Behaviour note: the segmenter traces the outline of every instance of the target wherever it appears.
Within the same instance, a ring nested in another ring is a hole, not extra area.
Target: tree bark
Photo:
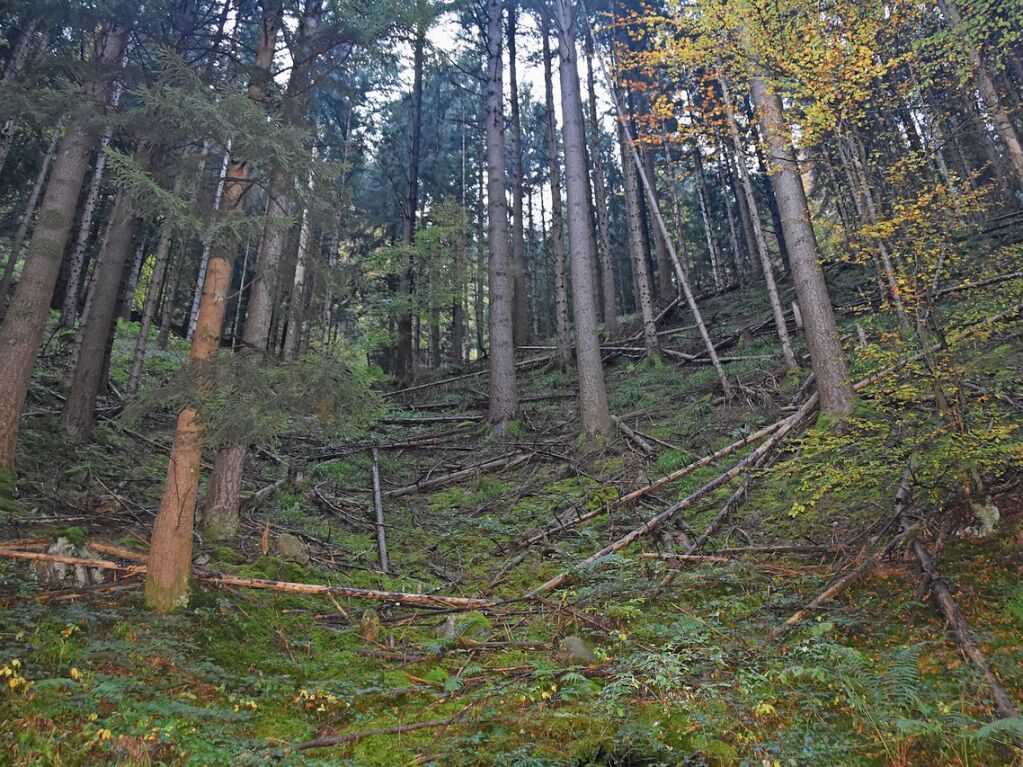
[[[130,257],[139,219],[133,208],[128,190],[122,190],[118,193],[92,279],[88,308],[83,317],[73,374],[63,410],[63,425],[66,432],[74,438],[86,437],[91,430],[96,399],[103,385],[104,362],[114,320],[125,266]],[[135,156],[135,162],[143,172],[148,172],[152,154],[148,147],[140,147]]]
[[[187,319],[187,331],[186,336],[188,340],[192,340],[198,319],[199,306],[203,293],[208,265],[211,254],[210,243],[203,243],[203,247],[200,257],[196,282],[190,310]],[[222,163],[219,180],[214,196],[213,205],[214,211],[219,210],[224,192],[225,184],[230,162],[230,145],[225,153]]]
[[[499,432],[503,432],[519,410],[515,373],[513,317],[514,288],[508,227],[506,192],[502,65],[502,0],[487,0],[488,23],[487,32],[487,86],[486,117],[488,193],[490,310],[489,315],[489,351],[490,387],[489,420]]]
[[[65,286],[59,322],[59,327],[65,329],[73,326],[78,314],[78,304],[81,292],[81,283],[85,265],[86,251],[92,232],[94,219],[107,158],[106,152],[112,138],[113,128],[107,125],[99,141],[94,167],[81,215],[76,243],[70,258],[67,284]],[[110,100],[110,106],[116,108],[118,100],[119,86],[115,84]]]
[[[529,306],[526,275],[526,261],[524,231],[523,159],[521,122],[518,89],[516,53],[516,23],[517,9],[515,0],[510,0],[507,10],[507,28],[512,178],[512,258],[511,263],[514,287],[513,318],[513,333],[516,346],[530,344]]]
[[[76,204],[88,165],[90,152],[95,140],[88,115],[71,120],[54,162],[53,171],[28,248],[25,264],[14,296],[0,331],[0,351],[5,362],[0,368],[0,470],[12,470],[18,435],[20,415],[49,312],[49,304],[72,223]],[[110,87],[106,72],[120,57],[125,47],[130,29],[130,23],[109,26],[97,35],[93,60],[101,72],[88,81],[81,96],[92,112],[103,114],[109,97]]]
[[[595,288],[591,274],[592,233],[587,184],[587,168],[576,45],[574,38],[574,18],[570,0],[554,0],[555,19],[559,43],[559,75],[562,111],[571,272],[581,419],[583,431],[587,436],[609,435],[612,430],[602,364],[595,300]]]
[[[803,319],[807,343],[824,413],[839,418],[849,415],[853,409],[854,397],[827,286],[819,260],[817,245],[789,129],[785,122],[780,96],[769,89],[762,75],[756,73],[752,80],[752,95],[764,140],[772,160],[769,170],[782,221],[785,241],[789,251],[790,266]]]
[[[191,569],[192,537],[197,499],[203,427],[194,408],[186,408],[180,413],[170,458],[163,494],[154,525],[146,584],[146,604],[158,612],[169,612],[187,604]],[[191,349],[191,358],[194,364],[203,364],[212,359],[218,350],[231,274],[229,242],[218,241],[213,244]],[[263,7],[263,23],[253,66],[253,75],[248,87],[248,98],[257,103],[263,103],[264,83],[269,76],[283,10],[281,0],[265,0]],[[237,211],[250,184],[252,169],[249,162],[230,157],[223,194],[224,212],[229,215]]]
[[[1002,141],[1018,184],[1023,186],[1023,144],[1012,120],[1001,101],[999,94],[980,50],[961,31],[963,19],[954,0],[938,0],[938,4],[953,30],[960,36],[969,61],[974,82],[998,134]]]
[[[651,282],[642,234],[642,210],[640,204],[640,194],[636,168],[631,155],[631,147],[620,117],[617,124],[619,145],[621,150],[625,206],[628,237],[628,247],[639,299],[639,308],[642,319],[644,346],[647,357],[652,358],[659,354],[659,343],[654,319]]]
[[[586,76],[587,82],[589,120],[591,128],[590,137],[590,152],[593,169],[593,181],[594,203],[599,235],[597,242],[601,275],[601,286],[605,327],[609,336],[613,339],[619,335],[617,316],[616,284],[613,266],[613,255],[610,232],[610,223],[608,207],[608,200],[601,149],[601,134],[596,105],[596,95],[593,71],[593,46],[592,37],[587,29],[585,37]]]
[[[17,231],[11,245],[8,258],[0,285],[0,321],[6,313],[10,289],[14,273],[28,230],[34,219],[37,206],[51,165],[62,134],[62,122],[55,127],[48,149],[44,155],[31,193],[27,202]]]
[[[791,345],[783,308],[775,280],[773,267],[770,261],[756,198],[744,156],[736,156],[736,163],[746,205],[748,209],[762,273],[765,280],[776,331],[781,347],[786,370],[792,370],[798,367]],[[722,74],[719,79],[732,141],[737,150],[742,145],[741,139],[735,119],[734,106],[727,81]]]
[[[555,312],[555,364],[564,373],[571,367],[571,355],[563,225],[563,212],[561,186],[561,169],[553,90],[549,22],[545,8],[540,12],[540,28],[544,73],[549,170],[551,197],[551,237],[553,260]]]

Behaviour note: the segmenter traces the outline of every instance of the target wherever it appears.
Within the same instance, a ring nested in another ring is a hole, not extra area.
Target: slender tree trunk
[[[643,338],[647,357],[652,359],[659,354],[659,345],[654,318],[651,281],[643,242],[642,229],[643,225],[639,186],[636,169],[631,156],[631,148],[623,123],[618,120],[618,138],[622,156],[623,183],[628,237],[628,247],[639,299],[638,303],[643,325]]]
[[[513,318],[513,329],[516,346],[529,344],[530,340],[529,309],[526,275],[526,261],[524,231],[524,214],[522,130],[519,103],[516,53],[517,3],[512,0],[507,7],[507,29],[512,183],[512,266],[514,289]]]
[[[168,612],[187,604],[191,569],[192,536],[197,501],[203,427],[194,408],[187,408],[180,413],[171,453],[163,495],[157,514],[151,539],[145,591],[147,605],[159,612]],[[218,350],[231,274],[229,253],[232,243],[218,241],[213,244],[191,349],[191,358],[197,365],[211,360]],[[248,87],[248,97],[257,104],[263,101],[263,85],[271,66],[283,9],[279,0],[264,0],[263,22],[253,68],[255,73]],[[237,211],[250,184],[252,168],[245,160],[230,159],[224,191],[224,212],[230,215]]]
[[[555,312],[555,328],[556,366],[564,373],[571,365],[570,332],[568,314],[568,296],[566,279],[561,182],[561,169],[553,88],[553,77],[547,12],[540,13],[540,22],[544,71],[549,170],[551,195],[551,238],[553,262]]]
[[[974,82],[1004,147],[1017,180],[1017,184],[1023,186],[1023,144],[1012,120],[1001,101],[999,94],[986,63],[979,49],[965,35],[959,34],[968,57]],[[953,0],[938,0],[938,4],[953,30],[960,34],[963,21],[957,5]]]
[[[590,437],[610,434],[612,427],[608,406],[597,326],[595,287],[591,275],[592,232],[587,183],[587,168],[576,45],[574,38],[574,21],[571,0],[554,0],[555,19],[559,43],[559,74],[562,112],[571,271],[580,407],[583,432]]]
[[[726,173],[726,148],[719,135],[716,134],[716,141],[718,152],[718,180],[727,219],[729,236],[729,243],[732,256],[732,263],[735,274],[736,282],[741,285],[745,283],[747,275],[744,258],[740,248],[740,241],[732,205],[729,185]]]
[[[710,213],[708,195],[701,150],[696,146],[692,153],[697,183],[698,199],[709,256],[712,276],[715,288],[720,291],[724,285],[721,269],[719,249]]]
[[[8,258],[0,284],[0,320],[2,320],[6,312],[13,275],[29,228],[34,220],[36,208],[45,185],[49,169],[57,150],[62,134],[62,121],[55,128],[48,148],[42,159],[39,170],[30,195],[21,218],[18,229],[12,242]]]
[[[99,141],[94,167],[81,215],[78,234],[74,250],[71,255],[67,282],[65,286],[59,323],[59,327],[66,329],[73,326],[78,315],[78,308],[86,257],[86,251],[92,232],[94,219],[107,158],[106,151],[112,139],[113,127],[107,125]],[[110,100],[112,108],[116,108],[120,89],[119,84],[115,84]]]
[[[798,367],[791,345],[783,308],[775,280],[773,267],[769,257],[754,188],[744,156],[738,155],[736,160],[740,181],[750,218],[762,273],[765,280],[776,331],[781,346],[784,363],[786,370],[792,370]],[[735,119],[734,104],[731,97],[729,85],[723,76],[718,76],[726,112],[726,118],[731,135],[732,143],[737,149],[743,145]]]
[[[405,385],[413,380],[415,369],[415,358],[413,330],[413,252],[419,197],[419,174],[421,143],[422,105],[425,28],[421,23],[418,28],[414,44],[414,69],[413,80],[408,184],[404,210],[403,241],[407,250],[404,256],[404,264],[399,277],[399,302],[406,303],[400,309],[397,324],[396,372],[399,383]]]
[[[4,361],[0,368],[0,470],[12,471],[21,411],[48,316],[50,301],[71,227],[77,200],[81,190],[95,136],[91,128],[92,117],[84,115],[72,119],[55,158],[52,176],[46,188],[39,216],[29,243],[24,267],[8,312],[0,329],[0,355]],[[130,25],[114,25],[98,33],[93,58],[101,74],[88,82],[82,95],[84,101],[95,113],[103,113],[109,97],[110,86],[106,73],[120,57],[126,44]]]
[[[197,278],[187,322],[187,339],[192,340],[198,318],[199,306],[203,293],[206,274],[211,253],[209,243],[203,243],[203,248],[201,253],[198,267]],[[219,210],[223,196],[227,174],[230,162],[230,144],[222,162],[220,174],[214,197],[213,206],[214,211]]]
[[[678,292],[672,282],[671,276],[673,271],[666,241],[657,224],[655,218],[659,214],[652,209],[648,211],[650,216],[650,229],[652,233],[654,262],[656,266],[657,276],[657,293],[660,301],[665,302],[676,296]],[[656,185],[656,176],[652,153],[639,151],[646,176],[652,185]],[[659,199],[656,188],[652,188],[653,198],[656,202],[646,201],[648,206],[659,205]],[[640,194],[641,202],[644,196]]]
[[[841,418],[852,412],[854,396],[829,294],[820,263],[816,240],[789,129],[785,121],[780,97],[769,89],[762,76],[754,75],[752,82],[752,94],[763,137],[772,160],[769,170],[782,221],[785,241],[789,250],[790,264],[823,413]]]
[[[4,82],[14,79],[21,75],[27,61],[32,45],[34,36],[39,24],[39,18],[30,18],[19,31],[12,47],[10,57],[2,76]],[[0,128],[0,172],[2,172],[7,160],[19,122],[18,117],[8,117]]]
[[[120,303],[121,307],[121,318],[128,323],[131,319],[134,306],[134,298],[139,278],[146,256],[147,237],[140,235],[137,239],[135,251],[131,260],[131,269],[125,281]]]
[[[274,318],[284,310],[279,307],[275,313],[275,297],[283,293],[279,284],[288,231],[282,220],[291,205],[291,176],[285,168],[275,166],[271,172],[264,226],[257,254],[242,335],[242,358],[252,364],[261,364],[273,351],[276,335],[273,326]],[[205,536],[213,540],[229,539],[237,533],[241,496],[241,485],[247,448],[243,442],[221,447],[215,458],[202,516]],[[315,56],[309,52],[308,42],[317,31],[323,0],[306,0],[295,46],[299,63],[291,69],[282,110],[286,122],[297,124],[304,120],[307,112],[308,72]],[[303,313],[306,255],[310,235],[307,209],[303,214],[288,307],[288,319],[284,342],[284,357],[293,360],[298,350]],[[313,179],[309,177],[309,192],[313,191]]]
[[[484,336],[484,332],[486,325],[484,317],[484,307],[483,264],[485,243],[484,232],[484,221],[486,209],[484,174],[485,168],[482,147],[478,156],[477,168],[478,208],[476,219],[476,262],[474,272],[475,294],[474,299],[474,313],[477,354],[481,359],[486,353],[486,346]]]
[[[111,328],[115,321],[118,295],[121,289],[125,266],[131,256],[133,240],[138,226],[138,215],[134,212],[129,190],[120,190],[117,195],[102,248],[97,258],[90,289],[90,298],[78,337],[77,356],[63,412],[63,429],[74,438],[84,437],[91,431],[96,399],[105,381],[101,380]],[[148,172],[152,155],[149,147],[140,147],[135,154],[135,162],[144,172]]]
[[[610,220],[608,208],[608,200],[601,148],[601,134],[596,105],[596,94],[593,70],[593,46],[592,37],[587,30],[585,37],[586,76],[587,82],[589,120],[591,128],[590,139],[590,152],[593,169],[593,181],[594,201],[599,237],[597,241],[601,274],[601,284],[605,327],[611,338],[615,338],[619,331],[617,317],[616,284],[613,266],[613,255],[610,232]]]
[[[188,241],[183,238],[178,241],[176,251],[170,264],[166,280],[164,285],[162,303],[160,309],[161,314],[156,343],[159,350],[164,351],[168,348],[170,332],[175,308],[177,304],[178,287],[180,282],[182,270],[184,269],[188,246]]]
[[[507,218],[503,97],[501,0],[487,0],[488,23],[487,32],[487,80],[486,121],[488,190],[490,312],[489,317],[489,367],[490,371],[489,422],[502,434],[519,409],[515,372],[513,315],[514,279]]]

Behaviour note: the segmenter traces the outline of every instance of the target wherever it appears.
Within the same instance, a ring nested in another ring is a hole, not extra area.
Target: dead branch
[[[927,581],[927,587],[941,611],[963,655],[982,678],[989,688],[999,716],[1003,718],[1019,718],[1019,713],[1014,700],[995,675],[962,614],[957,602],[937,569],[934,557],[921,540],[913,540],[911,548],[919,562]],[[909,531],[918,526],[910,521],[908,513],[908,505],[904,504],[899,511],[898,518],[903,531]]]
[[[381,570],[386,574],[389,570],[389,560],[387,551],[384,518],[383,513],[379,461],[379,452],[375,447],[372,451],[372,480],[378,553]]]
[[[472,378],[490,373],[488,369],[482,368],[480,370],[406,388],[385,393],[384,397],[399,397],[410,393],[427,389]],[[533,367],[538,367],[553,361],[553,355],[544,355],[531,358],[515,363],[515,368],[519,370],[529,369]]]
[[[727,471],[721,474],[691,494],[630,532],[579,563],[576,567],[588,567],[596,564],[609,555],[622,550],[639,538],[657,529],[681,511],[759,463],[763,456],[773,449],[817,406],[817,395],[815,394],[794,414],[783,420],[783,422],[765,442]],[[527,593],[527,597],[546,592],[558,587],[570,579],[571,571],[565,571]]]
[[[460,470],[385,491],[383,495],[389,497],[398,497],[437,488],[444,485],[457,482],[485,471],[498,471],[513,468],[529,460],[535,454],[531,453],[518,453],[482,462]]]
[[[639,448],[640,451],[647,456],[652,456],[655,452],[654,448],[634,430],[626,424],[622,419],[617,416],[612,415],[611,420],[622,434],[630,441]]]
[[[804,607],[798,610],[780,626],[771,631],[771,637],[777,639],[784,635],[787,631],[822,607],[833,601],[847,590],[852,584],[872,570],[881,559],[889,555],[920,532],[918,524],[905,528],[881,550],[872,554],[867,554],[867,546],[861,553],[858,564],[836,580]],[[894,517],[897,521],[901,517],[908,502],[911,475],[907,469],[903,474],[895,498]]]

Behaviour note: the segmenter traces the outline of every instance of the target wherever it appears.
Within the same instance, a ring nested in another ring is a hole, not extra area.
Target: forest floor
[[[757,472],[697,561],[670,561],[712,521],[741,480],[708,494],[659,531],[588,569],[576,564],[739,462],[747,447],[619,508],[521,545],[558,519],[566,523],[781,418],[800,386],[800,377],[780,375],[769,327],[726,350],[728,374],[742,385],[740,403],[719,403],[710,365],[610,360],[607,375],[612,411],[651,445],[651,455],[624,437],[599,445],[578,442],[572,378],[542,367],[521,374],[522,418],[498,441],[481,424],[486,375],[414,392],[370,435],[379,450],[390,574],[379,573],[371,505],[371,452],[327,444],[313,429],[260,450],[249,463],[248,494],[284,478],[288,466],[304,469],[270,499],[245,510],[239,540],[198,546],[196,566],[245,577],[495,599],[492,608],[458,611],[198,584],[190,608],[166,619],[143,609],[138,574],[86,589],[47,589],[26,563],[0,560],[0,762],[15,765],[131,764],[580,765],[996,765],[1018,763],[1019,720],[994,725],[989,692],[965,661],[932,600],[922,600],[919,562],[904,554],[886,559],[838,599],[777,640],[771,632],[856,561],[863,547],[888,541],[901,464],[879,465],[810,505],[805,499],[835,465],[862,466],[855,454],[831,455],[819,476],[797,456],[816,428],[788,443],[773,466]],[[171,418],[154,415],[127,432],[114,420],[102,421],[89,444],[68,444],[60,434],[56,374],[43,372],[31,391],[17,493],[0,504],[0,541],[37,546],[62,535],[76,544],[98,540],[143,552],[166,468]],[[1023,699],[1023,495],[1009,488],[995,498],[1003,515],[998,534],[980,542],[948,535],[938,563],[992,667],[1015,699]],[[710,299],[705,307],[719,338],[770,317],[753,289]],[[394,490],[491,460],[522,457],[504,470],[481,468],[456,481],[400,495]],[[267,553],[281,532],[300,536],[311,558],[305,566]],[[1023,339],[1010,335],[997,352],[1018,380],[1023,362]],[[567,568],[571,584],[538,600],[522,595]],[[181,344],[150,360],[150,377],[162,376],[185,356]],[[114,349],[114,384],[130,349],[135,326],[123,326]],[[729,550],[778,545],[816,547],[788,554]],[[676,349],[699,349],[689,329],[669,338]],[[295,748],[317,737],[342,737],[333,746]],[[857,354],[856,378],[877,362]],[[877,333],[878,314],[856,320]],[[428,436],[420,447],[387,447]],[[685,326],[683,315],[661,327]]]

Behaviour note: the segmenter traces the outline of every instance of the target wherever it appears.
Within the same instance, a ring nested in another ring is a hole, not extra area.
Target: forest
[[[0,0],[0,765],[390,765],[785,767],[825,765],[912,767],[1023,766],[1023,1],[993,0]]]

